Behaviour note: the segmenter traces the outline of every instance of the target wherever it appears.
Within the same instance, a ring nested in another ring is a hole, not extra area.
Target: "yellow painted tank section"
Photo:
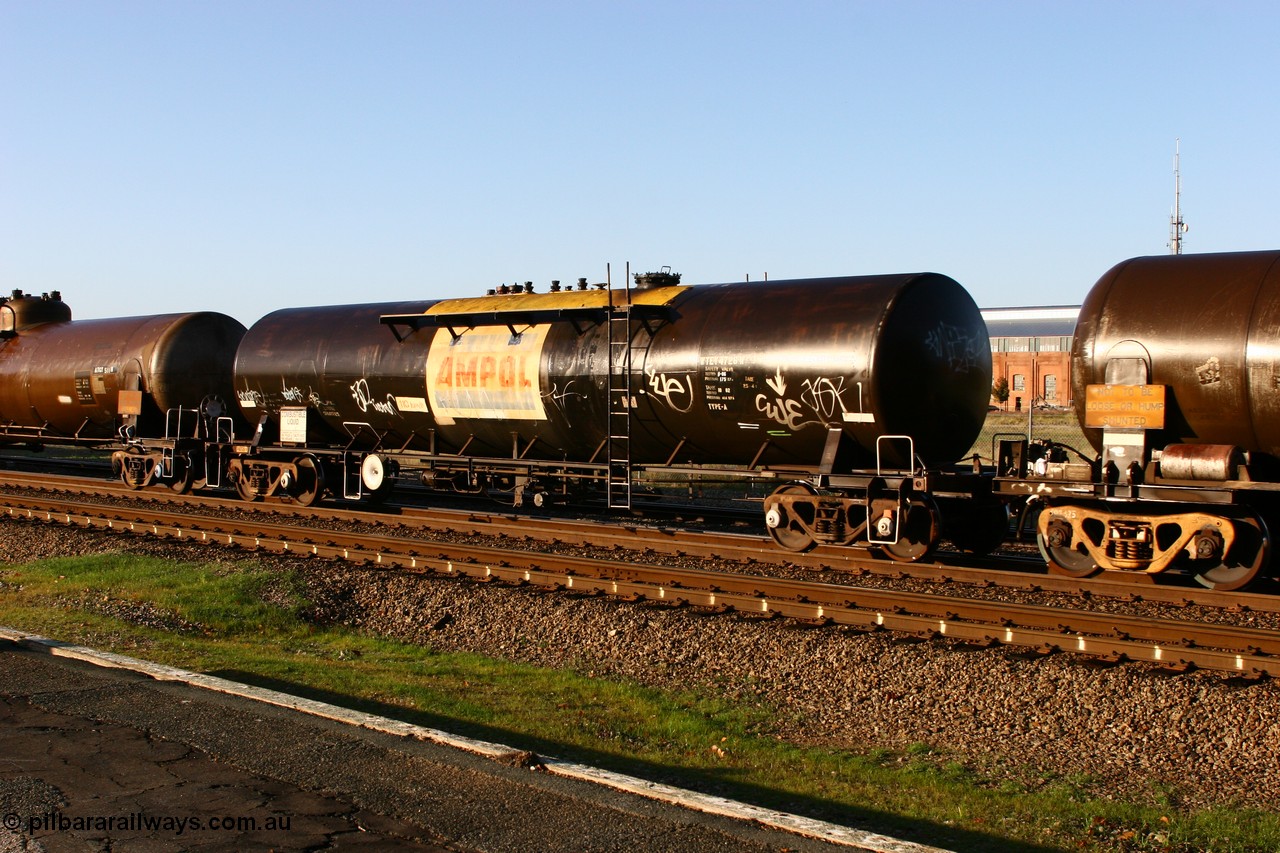
[[[443,300],[435,303],[423,313],[430,315],[437,314],[487,314],[513,310],[526,311],[559,310],[582,308],[608,308],[611,304],[620,307],[627,304],[628,294],[632,305],[666,305],[688,290],[690,286],[666,286],[639,290],[565,290],[554,293],[519,293]]]

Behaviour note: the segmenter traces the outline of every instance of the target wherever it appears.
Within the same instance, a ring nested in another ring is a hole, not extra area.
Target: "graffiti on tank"
[[[976,351],[980,343],[985,345],[986,341],[979,341],[968,335],[959,327],[943,322],[934,330],[927,333],[925,337],[926,346],[939,358],[946,361],[950,370],[957,372],[969,372],[977,367]]]
[[[265,406],[265,397],[260,391],[247,389],[243,389],[236,392],[238,400],[242,407],[249,408],[261,408]]]
[[[394,396],[390,394],[386,395],[385,401],[376,400],[370,390],[367,379],[362,378],[350,387],[353,398],[363,413],[371,409],[381,414],[392,415],[397,413]]]
[[[309,390],[305,392],[297,386],[287,386],[283,378],[281,379],[281,405],[319,405],[320,399],[318,395],[313,391]]]
[[[760,413],[793,431],[797,430],[804,425],[802,421],[804,414],[800,402],[793,399],[776,398],[771,401],[767,394],[760,393],[756,399],[756,408]]]
[[[843,399],[843,393],[845,389],[845,377],[841,376],[834,379],[826,377],[819,377],[811,380],[807,379],[802,382],[803,392],[800,399],[822,418],[829,420],[838,414],[848,411]]]
[[[555,383],[548,394],[542,395],[547,399],[551,400],[558,408],[563,409],[566,401],[570,398],[582,398],[586,396],[582,393],[571,390],[573,385],[578,380],[570,380],[562,391],[559,388],[559,384]]]
[[[651,394],[661,400],[669,407],[675,411],[685,414],[691,410],[693,403],[693,395],[691,383],[680,377],[670,377],[664,373],[658,373],[654,368],[646,368],[645,372],[648,379],[648,384]]]
[[[775,372],[775,377],[766,377],[766,383],[775,394],[779,397],[785,397],[787,386],[786,378],[782,374],[780,367]]]
[[[787,397],[787,382],[779,367],[773,377],[766,377],[766,384],[773,393],[773,397],[765,393],[758,394],[755,401],[757,411],[772,420],[793,431],[797,430],[803,425],[804,411],[800,401]]]
[[[766,377],[765,382],[771,393],[758,393],[755,400],[757,412],[794,432],[811,425],[822,425],[849,411],[844,399],[846,388],[846,378],[842,376],[807,378],[800,382],[798,396],[793,396],[794,391],[779,367],[772,377]]]

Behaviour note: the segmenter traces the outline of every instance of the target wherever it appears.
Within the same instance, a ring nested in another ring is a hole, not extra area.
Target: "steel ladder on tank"
[[[630,293],[625,291],[625,301],[620,304],[614,302],[614,291],[610,290],[607,328],[610,365],[608,373],[607,474],[606,481],[607,503],[610,508],[631,509],[633,494],[633,476],[631,450],[632,412],[635,406],[632,369],[635,352],[632,343],[632,323]]]

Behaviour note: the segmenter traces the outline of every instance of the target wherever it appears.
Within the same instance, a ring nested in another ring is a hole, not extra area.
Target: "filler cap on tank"
[[[636,290],[646,290],[659,287],[677,286],[681,279],[681,274],[672,272],[670,266],[663,266],[658,272],[634,273],[635,286]]]

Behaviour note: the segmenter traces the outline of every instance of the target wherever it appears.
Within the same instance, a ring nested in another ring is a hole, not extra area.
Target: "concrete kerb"
[[[0,625],[0,638],[34,651],[78,660],[99,666],[123,669],[143,674],[160,681],[174,681],[392,735],[418,739],[464,750],[503,763],[519,762],[526,752],[505,745],[479,740],[263,688],[256,687],[108,652],[75,645]],[[550,757],[538,755],[538,765],[548,773],[586,781],[706,813],[755,822],[765,826],[829,842],[881,853],[951,853],[945,850],[682,789]]]

